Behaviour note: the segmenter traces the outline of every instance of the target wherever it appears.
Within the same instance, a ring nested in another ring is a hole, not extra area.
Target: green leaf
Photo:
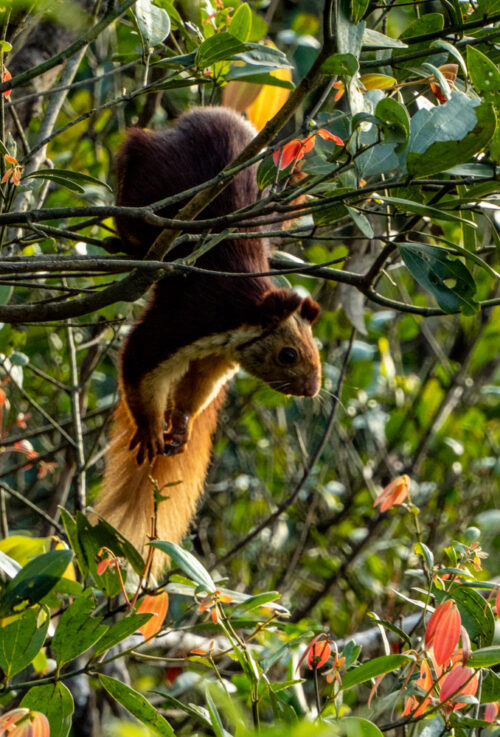
[[[397,209],[406,212],[410,212],[418,215],[425,216],[435,220],[445,220],[445,221],[465,223],[472,227],[477,227],[475,223],[447,211],[417,202],[400,198],[386,196],[375,194],[374,197],[397,207]]]
[[[116,574],[108,569],[101,577],[97,573],[97,555],[100,549],[105,546],[112,550],[115,555],[127,559],[136,573],[142,574],[145,564],[143,558],[128,540],[122,534],[106,521],[102,520],[92,526],[85,516],[79,512],[76,516],[78,539],[83,558],[83,565],[87,567],[97,584],[103,587],[109,596],[117,595],[120,589],[120,584]]]
[[[443,49],[449,53],[456,59],[462,70],[465,78],[467,76],[467,67],[463,58],[460,52],[457,48],[447,41],[443,39],[437,39],[431,43],[431,47],[437,47]],[[467,47],[466,49],[473,48],[475,47]]]
[[[361,20],[358,24],[351,23],[351,10],[349,0],[343,0],[337,4],[336,30],[337,44],[339,53],[344,54],[351,54],[358,58],[361,51],[366,22]]]
[[[225,737],[223,725],[218,711],[216,706],[210,693],[208,689],[205,692],[205,696],[211,724],[215,737]]]
[[[208,572],[201,564],[191,553],[174,543],[166,541],[156,541],[151,543],[151,546],[160,550],[167,554],[184,572],[187,576],[205,589],[209,593],[213,593],[217,588],[212,578]]]
[[[351,0],[351,20],[356,24],[360,22],[363,18],[369,6],[370,0]]]
[[[54,587],[62,576],[73,557],[73,552],[69,550],[53,550],[41,555],[37,556],[21,569],[17,575],[7,585],[0,600],[0,617],[21,612],[42,600]]]
[[[61,516],[61,520],[64,526],[68,538],[69,544],[75,554],[76,560],[84,579],[86,578],[89,572],[88,565],[87,567],[84,554],[80,545],[78,537],[76,520],[67,510],[62,507],[59,507],[59,511]]]
[[[414,243],[399,244],[401,255],[406,265],[418,282],[426,289],[432,293],[441,309],[445,312],[456,312],[462,310],[467,315],[476,314],[478,306],[474,298],[476,293],[476,285],[466,266],[459,259],[451,258],[448,249]]]
[[[231,20],[228,27],[228,32],[230,33],[242,42],[248,41],[251,34],[252,22],[252,13],[248,3],[244,3],[238,7]]]
[[[245,51],[246,45],[230,33],[226,32],[221,32],[205,40],[200,46],[196,55],[196,65],[201,68],[206,68],[219,61],[230,60],[236,54]]]
[[[494,102],[499,107],[500,79],[500,72],[497,67],[487,56],[474,46],[467,46],[467,59],[470,76],[473,84],[477,92],[484,97],[485,101]]]
[[[486,674],[482,682],[480,703],[489,703],[497,701],[500,699],[500,676],[490,670]]]
[[[487,272],[491,276],[495,278],[500,278],[500,274],[496,271],[485,261],[474,252],[460,246],[440,237],[439,241],[449,247],[451,251],[471,261]]]
[[[202,707],[194,704],[188,704],[183,702],[168,694],[154,691],[165,699],[166,705],[170,705],[187,714],[192,718],[210,729],[211,723],[208,717],[208,711]]]
[[[102,618],[91,616],[95,609],[95,602],[90,594],[76,599],[61,616],[52,643],[52,648],[59,667],[69,662],[86,651],[108,631],[108,627],[102,624]]]
[[[410,142],[410,152],[407,158],[407,168],[410,175],[418,178],[438,173],[458,164],[468,163],[473,156],[484,148],[493,136],[495,130],[496,120],[492,105],[484,103],[472,108],[475,122],[463,138],[457,138],[456,132],[459,122],[469,127],[470,106],[457,104],[464,96],[454,91],[449,101],[443,105],[435,107],[433,111],[419,111],[412,120],[412,134]],[[418,116],[420,122],[425,121],[424,125],[419,126],[418,132],[414,137],[414,123]],[[416,143],[425,146],[424,151],[416,150]],[[436,140],[436,136],[446,136],[448,140]],[[419,116],[423,112],[431,115]],[[428,145],[429,140],[435,141]]]
[[[332,720],[330,723],[336,726],[335,735],[341,737],[383,737],[383,734],[373,722],[359,717],[353,717],[345,716],[337,720]]]
[[[410,134],[410,119],[406,107],[391,98],[383,98],[377,105],[375,111],[376,116],[382,121],[382,130],[384,134],[384,138],[386,142],[395,141],[407,144]]]
[[[102,685],[111,696],[142,723],[163,737],[176,737],[172,728],[165,718],[150,704],[144,696],[123,683],[111,677],[99,674],[99,679]]]
[[[374,236],[374,232],[371,224],[368,218],[363,213],[352,207],[346,206],[348,212],[352,219],[363,235],[367,238],[372,239]]]
[[[265,605],[275,601],[280,598],[280,592],[267,592],[262,594],[251,596],[236,606],[233,611],[233,616],[239,616],[243,613]]]
[[[7,53],[11,51],[13,47],[10,43],[4,40],[0,40],[0,52],[3,53]]]
[[[62,169],[40,169],[25,178],[38,178],[46,180],[52,180],[74,191],[84,192],[82,185],[89,184],[101,186],[111,191],[113,190],[108,184],[92,176],[79,172]]]
[[[346,673],[342,680],[342,689],[345,690],[386,673],[394,671],[406,664],[414,661],[414,658],[406,655],[394,654],[395,655],[381,656],[358,666]]]
[[[166,10],[153,4],[152,0],[136,0],[133,10],[139,32],[144,46],[148,49],[155,47],[164,41],[170,33],[171,28],[169,15]]]
[[[8,679],[28,666],[43,646],[50,621],[50,618],[46,615],[45,620],[41,627],[37,626],[37,613],[30,609],[12,622],[0,628],[0,666]]]
[[[261,162],[257,170],[257,183],[260,190],[263,190],[274,182],[276,178],[276,168],[272,156],[266,156]]]
[[[415,553],[423,557],[429,570],[432,570],[434,566],[434,556],[431,550],[423,543],[417,542],[414,546]]]
[[[421,66],[432,73],[441,90],[441,91],[448,101],[451,97],[451,92],[450,83],[441,71],[431,63],[425,62]]]
[[[475,668],[489,667],[500,664],[500,646],[491,646],[474,651],[467,661],[467,666]]]
[[[241,61],[247,64],[258,66],[265,66],[270,69],[292,68],[293,66],[289,61],[285,54],[279,50],[262,44],[246,43],[243,51],[234,54],[233,59]]]
[[[362,43],[364,47],[372,47],[395,48],[408,48],[409,45],[398,39],[393,38],[373,29],[366,28],[363,33]]]
[[[402,640],[407,643],[408,647],[411,648],[412,644],[410,637],[401,629],[390,622],[385,620],[379,619],[377,615],[369,612],[368,616],[372,617],[374,621],[377,625],[382,626],[397,635]]]
[[[495,621],[490,607],[485,605],[485,600],[478,592],[468,587],[463,586],[455,588],[450,595],[456,601],[462,620],[462,624],[466,629],[472,642],[476,642],[483,648],[490,646],[493,639],[495,628]]]
[[[134,633],[154,615],[151,613],[136,613],[122,619],[111,626],[105,634],[99,640],[94,650],[94,656],[99,656]]]
[[[14,351],[10,356],[10,361],[12,365],[19,366],[27,366],[30,361],[29,356],[19,351]]]
[[[64,684],[59,681],[53,684],[35,686],[28,691],[22,700],[20,706],[25,707],[31,710],[38,711],[46,715],[50,725],[50,737],[67,737],[70,731],[72,724],[72,717],[74,710],[74,704],[72,694]]]
[[[322,225],[326,225],[336,221],[346,216],[348,213],[347,207],[343,203],[339,202],[324,207],[313,212],[313,218],[315,225],[319,226]]]
[[[321,67],[321,72],[326,75],[343,76],[353,76],[358,71],[359,65],[358,61],[355,56],[349,53],[343,54],[334,54],[327,58]]]
[[[183,68],[187,68],[191,67],[195,64],[196,60],[197,51],[193,51],[193,52],[186,54],[162,58],[155,66],[177,66]]]
[[[444,26],[444,16],[440,13],[428,13],[413,21],[410,24],[401,35],[401,40],[404,41],[411,38],[417,38],[420,36],[424,36],[429,33],[434,33],[442,30]],[[410,66],[414,63],[413,60],[402,61],[398,61],[398,57],[407,53],[402,49],[394,49],[392,56],[393,60],[399,65],[406,67]],[[428,40],[423,42],[411,43],[411,51],[418,51],[427,52],[430,48]]]
[[[13,292],[13,286],[7,285],[0,285],[0,305],[4,305],[8,304]]]
[[[291,81],[279,79],[278,77],[274,76],[269,73],[269,67],[264,65],[260,66],[246,64],[242,66],[232,65],[226,76],[227,81],[242,80],[251,83],[262,85],[275,86],[293,90],[296,86]]]

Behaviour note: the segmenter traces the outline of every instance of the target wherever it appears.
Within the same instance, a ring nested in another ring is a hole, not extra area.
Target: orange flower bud
[[[36,711],[31,711],[26,708],[17,708],[6,713],[0,717],[0,737],[50,737],[50,727],[46,716],[40,712]]]
[[[432,647],[436,663],[440,666],[448,661],[456,647],[460,636],[461,626],[461,617],[455,602],[451,599],[438,606],[432,615],[427,625],[425,635],[425,643],[427,648]]]

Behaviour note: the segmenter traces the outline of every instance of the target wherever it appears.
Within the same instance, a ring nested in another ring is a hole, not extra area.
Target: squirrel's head
[[[311,326],[319,314],[319,306],[309,297],[303,298],[289,289],[272,289],[265,293],[256,307],[252,323],[262,326],[262,334],[240,345],[238,349],[238,361],[245,370],[269,384],[272,388],[285,394],[313,397],[319,392],[321,381],[321,364],[318,350],[313,337]]]

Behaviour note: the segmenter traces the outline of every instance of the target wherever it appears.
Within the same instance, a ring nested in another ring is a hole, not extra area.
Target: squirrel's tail
[[[143,554],[151,533],[154,511],[152,478],[165,499],[157,506],[157,539],[178,543],[186,533],[190,521],[195,513],[197,501],[202,492],[211,453],[212,437],[216,427],[218,411],[223,402],[225,393],[223,388],[212,402],[194,420],[190,439],[184,452],[171,457],[157,456],[151,464],[146,462],[139,466],[136,460],[136,453],[128,448],[135,429],[122,396],[119,402],[114,415],[110,446],[106,457],[106,467],[102,490],[95,508],[97,513],[119,530]]]

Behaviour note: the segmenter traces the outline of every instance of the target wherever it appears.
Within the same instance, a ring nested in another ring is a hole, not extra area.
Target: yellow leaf
[[[262,130],[266,124],[281,108],[287,100],[290,94],[290,90],[280,87],[265,85],[261,89],[255,100],[246,110],[247,117],[253,124],[257,130]],[[281,80],[292,81],[292,74],[290,69],[280,69],[270,74]]]
[[[240,113],[244,112],[255,100],[262,88],[262,85],[241,81],[232,81],[225,85],[223,92],[222,101],[224,106],[229,107]]]
[[[396,78],[386,75],[373,73],[371,74],[365,74],[360,77],[360,81],[366,90],[379,89],[385,89],[393,87],[397,82]]]

